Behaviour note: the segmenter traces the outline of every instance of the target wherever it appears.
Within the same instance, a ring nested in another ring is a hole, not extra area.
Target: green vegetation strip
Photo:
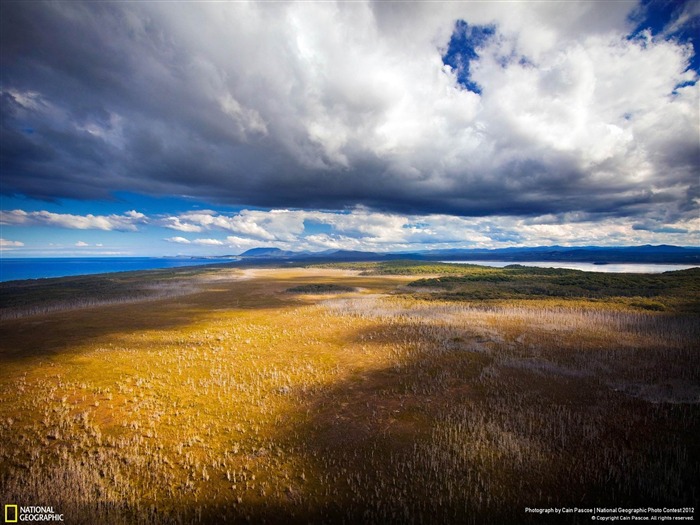
[[[427,276],[408,284],[415,297],[434,300],[481,301],[527,300],[542,298],[571,301],[582,300],[643,310],[682,313],[700,313],[700,268],[654,274],[588,272],[566,269],[529,267],[515,264],[501,268],[497,268],[468,264],[431,263],[421,261],[397,260],[384,262],[338,263],[321,265],[321,267],[359,271],[363,275],[404,275]]]
[[[504,300],[540,297],[567,299],[609,300],[615,299],[636,308],[659,311],[700,312],[700,270],[695,269],[657,274],[623,274],[584,272],[576,270],[519,267],[513,266],[487,273],[466,271],[461,275],[448,275],[432,278],[422,278],[407,285],[417,290],[430,290],[432,295],[443,299],[464,300]]]

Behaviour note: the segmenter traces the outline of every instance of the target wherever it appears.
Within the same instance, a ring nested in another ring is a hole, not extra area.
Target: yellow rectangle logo
[[[4,510],[4,517],[5,523],[18,523],[18,505],[10,505],[6,504]],[[13,511],[13,517],[10,516],[12,509]]]

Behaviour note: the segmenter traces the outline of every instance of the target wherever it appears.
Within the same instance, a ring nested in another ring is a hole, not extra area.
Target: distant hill
[[[345,250],[338,250],[329,253],[325,253],[321,256],[325,258],[325,257],[340,261],[358,261],[381,260],[387,259],[387,254],[383,254],[374,252],[368,252]]]
[[[270,247],[259,247],[257,248],[250,249],[240,255],[241,258],[263,258],[267,259],[286,258],[294,257],[302,255],[303,252],[284,251],[278,248]]]
[[[399,259],[460,261],[472,261],[479,260],[525,262],[532,261],[614,263],[659,263],[700,264],[700,247],[682,247],[666,245],[644,245],[639,246],[605,247],[592,246],[576,247],[550,246],[494,249],[458,249],[419,251],[408,253],[384,253],[342,250],[328,250],[321,252],[301,252],[287,251],[271,247],[261,247],[248,250],[239,256],[244,260],[273,261],[277,260],[300,261],[343,261],[347,262],[358,261],[375,261]]]

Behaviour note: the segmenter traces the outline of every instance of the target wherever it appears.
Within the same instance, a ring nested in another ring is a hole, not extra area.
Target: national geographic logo
[[[19,506],[15,504],[5,504],[4,509],[4,523],[12,523],[51,522],[64,522],[63,514],[55,512],[52,506]]]
[[[5,523],[18,523],[18,505],[7,505],[6,503],[4,510],[4,517]]]

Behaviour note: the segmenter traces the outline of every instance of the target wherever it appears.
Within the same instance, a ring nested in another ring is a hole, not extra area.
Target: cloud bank
[[[151,246],[161,241],[172,244],[236,254],[257,246],[268,246],[291,250],[358,250],[382,252],[453,248],[493,248],[529,245],[577,245],[700,244],[700,217],[667,222],[662,227],[632,218],[608,217],[602,219],[595,214],[578,213],[550,214],[531,217],[462,217],[446,214],[406,214],[374,211],[363,206],[341,212],[333,211],[280,209],[266,210],[242,210],[233,214],[206,209],[175,214],[159,214],[148,216],[136,211],[107,216],[60,214],[43,211],[27,212],[19,209],[0,214],[0,224],[14,229],[16,235],[22,236],[21,229],[42,226],[72,230],[112,231],[153,240],[140,240]],[[1,241],[0,246],[8,248],[25,246],[19,241]],[[180,235],[160,236],[167,231],[178,231]],[[85,247],[89,245],[80,239],[74,246]]]
[[[232,216],[193,213],[158,219],[171,230],[194,234],[216,229],[232,233],[230,242],[291,242],[302,237],[310,245],[348,247],[351,238],[404,245],[438,235],[439,228],[417,226],[417,217],[454,216],[454,223],[477,236],[506,223],[521,229],[508,233],[525,241],[534,233],[528,222],[543,217],[560,224],[576,215],[575,227],[618,224],[636,234],[667,228],[682,230],[698,216],[700,157],[699,87],[692,45],[675,36],[681,28],[696,27],[699,13],[688,3],[681,3],[661,32],[644,31],[644,7],[622,2],[462,3],[179,3],[176,8],[167,3],[13,2],[3,6],[0,36],[3,70],[1,109],[3,193],[42,199],[107,199],[116,191],[192,196],[212,203],[274,208],[268,212],[245,211]],[[133,230],[145,217],[61,215],[17,210],[2,213],[7,224],[48,224],[76,228]],[[332,232],[304,233],[304,221],[317,221],[332,227]],[[282,211],[288,209],[348,211],[328,215]],[[548,238],[546,225],[539,226],[540,238]]]
[[[689,240],[695,243],[700,242],[700,218],[677,221],[658,231],[631,219],[612,217],[602,219],[586,214],[547,215],[526,218],[482,217],[460,217],[444,214],[410,215],[375,212],[361,207],[344,213],[300,210],[245,210],[233,215],[223,215],[213,211],[202,211],[157,219],[164,225],[179,224],[183,232],[207,232],[220,235],[220,239],[200,238],[191,239],[183,236],[169,237],[166,241],[183,244],[205,244],[231,248],[237,252],[262,245],[291,250],[318,251],[332,249],[377,251],[409,251],[448,248],[490,248],[529,245],[570,245],[575,238],[575,245],[623,245],[653,243],[683,244]]]
[[[13,226],[49,226],[81,230],[92,229],[108,231],[112,230],[121,231],[137,231],[137,225],[147,222],[147,217],[142,213],[132,210],[122,215],[97,216],[90,214],[86,215],[64,214],[55,213],[43,210],[29,212],[19,209],[8,211],[0,210],[0,225]]]

